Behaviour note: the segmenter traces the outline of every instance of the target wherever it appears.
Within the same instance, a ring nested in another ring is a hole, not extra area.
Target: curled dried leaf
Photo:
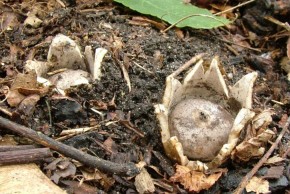
[[[204,172],[194,171],[196,170],[191,170],[187,167],[179,165],[177,165],[176,168],[176,173],[169,179],[174,182],[178,182],[191,192],[193,191],[196,192],[200,192],[201,190],[205,190],[209,189],[213,185],[214,185],[216,181],[220,178],[223,172],[221,171],[216,172],[212,174],[205,174]]]
[[[263,180],[262,178],[257,177],[253,177],[248,184],[247,183],[246,190],[247,192],[264,193],[268,193],[270,192],[269,187],[269,182],[267,180]]]
[[[234,151],[232,153],[232,158],[238,160],[246,162],[253,158],[257,157],[261,157],[264,154],[265,150],[265,145],[275,134],[274,132],[270,130],[267,130],[265,131],[256,137],[251,138],[248,140],[244,141],[236,147]]]

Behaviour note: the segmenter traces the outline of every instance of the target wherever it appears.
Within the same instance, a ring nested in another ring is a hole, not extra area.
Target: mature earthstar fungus
[[[160,124],[162,141],[166,154],[172,159],[183,165],[195,170],[204,170],[217,167],[230,156],[231,151],[235,148],[241,131],[245,126],[248,121],[254,117],[255,113],[250,110],[252,107],[252,91],[253,85],[257,77],[257,72],[250,73],[244,76],[232,87],[228,87],[219,69],[219,61],[217,56],[211,62],[209,69],[205,71],[203,65],[202,55],[198,55],[185,64],[166,78],[166,86],[162,104],[155,105],[155,111]],[[184,78],[182,83],[175,77],[197,60],[197,62]]]

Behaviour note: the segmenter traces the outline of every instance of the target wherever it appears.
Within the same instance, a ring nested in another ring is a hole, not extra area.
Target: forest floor
[[[42,96],[29,114],[20,114],[18,106],[13,106],[5,101],[1,102],[1,116],[57,139],[63,131],[76,128],[98,126],[95,130],[59,141],[88,153],[113,162],[122,163],[146,161],[146,170],[154,181],[156,193],[188,193],[187,189],[180,184],[170,181],[170,177],[175,173],[175,162],[167,158],[162,146],[159,123],[154,112],[154,105],[162,102],[166,77],[197,54],[205,53],[204,59],[206,64],[215,56],[219,56],[225,80],[228,85],[234,85],[243,75],[255,71],[259,74],[253,90],[253,107],[256,112],[268,109],[273,110],[272,121],[269,126],[278,135],[284,125],[278,123],[290,113],[290,87],[285,66],[280,61],[289,54],[289,31],[262,18],[267,14],[283,22],[289,21],[289,8],[284,15],[272,7],[268,9],[261,4],[253,3],[233,11],[239,15],[233,24],[212,30],[185,29],[172,29],[165,33],[161,33],[157,26],[148,21],[154,20],[163,25],[162,21],[150,16],[141,15],[117,3],[97,1],[76,1],[75,5],[65,2],[65,7],[58,1],[51,0],[45,3],[38,1],[26,1],[18,2],[8,1],[0,2],[0,63],[1,94],[3,101],[6,96],[4,87],[10,87],[17,74],[24,72],[24,65],[27,60],[46,61],[50,43],[57,34],[63,34],[74,40],[84,52],[85,46],[91,45],[94,50],[100,47],[109,50],[102,62],[102,78],[90,84],[71,88],[67,91],[68,101],[64,102],[57,98],[52,91]],[[98,179],[86,179],[82,169],[77,167],[76,173],[61,177],[55,182],[70,193],[77,193],[72,183],[68,184],[67,180],[72,180],[78,183],[82,180],[87,193],[132,193],[137,192],[134,183],[134,177],[128,178],[99,171]],[[221,167],[228,169],[220,179],[203,193],[231,193],[238,186],[242,179],[257,163],[258,159],[253,159],[245,163],[238,163],[230,160]],[[270,192],[287,192],[290,173],[289,158],[289,133],[287,132],[277,146],[273,154],[284,158],[279,164],[283,169],[278,176],[266,179],[270,182]],[[39,26],[33,27],[24,24],[29,12],[34,14],[43,21]],[[1,129],[0,133],[3,141],[8,134],[13,135],[18,144],[24,144],[22,138],[8,130]],[[131,87],[130,92],[119,62],[125,66],[129,76]],[[264,176],[272,166],[264,165],[256,175]],[[44,167],[49,163],[43,162],[37,163],[46,175],[51,176]],[[54,152],[55,159],[66,157]],[[272,144],[267,143],[266,151]],[[182,80],[183,73],[177,78]]]

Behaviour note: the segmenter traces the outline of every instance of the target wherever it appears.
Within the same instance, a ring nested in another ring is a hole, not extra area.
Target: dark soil
[[[184,37],[178,37],[175,31],[171,30],[165,34],[153,26],[141,26],[128,24],[132,17],[139,14],[128,10],[119,5],[110,3],[88,4],[84,3],[65,8],[55,8],[43,18],[44,22],[40,28],[32,29],[22,26],[25,16],[20,13],[18,19],[21,24],[13,30],[0,33],[0,58],[2,66],[0,71],[0,75],[3,80],[7,77],[7,67],[22,72],[25,60],[33,58],[45,62],[51,38],[60,33],[68,36],[76,41],[83,51],[86,45],[90,45],[94,48],[102,47],[109,50],[102,64],[103,75],[100,81],[96,81],[89,85],[82,85],[69,90],[68,95],[77,102],[55,103],[52,94],[43,97],[37,104],[33,117],[15,120],[36,130],[40,130],[51,137],[57,138],[61,131],[71,128],[90,126],[100,124],[99,128],[95,131],[76,136],[64,141],[64,143],[87,151],[102,158],[117,162],[138,162],[144,160],[150,165],[158,167],[163,177],[150,168],[147,169],[153,178],[165,180],[174,173],[174,162],[170,163],[163,150],[158,124],[154,111],[153,105],[161,102],[165,86],[165,78],[192,57],[200,53],[205,53],[205,59],[207,63],[215,56],[219,56],[227,83],[231,86],[244,75],[254,70],[259,71],[259,77],[255,87],[254,106],[256,111],[269,108],[275,109],[274,122],[270,125],[279,132],[281,128],[277,124],[283,114],[289,115],[289,83],[284,72],[279,65],[279,59],[285,55],[286,37],[277,40],[271,39],[265,42],[265,38],[277,32],[276,27],[269,32],[259,32],[258,36],[261,40],[251,47],[262,48],[263,53],[244,48],[240,50],[238,56],[234,55],[228,48],[227,44],[220,38],[228,33],[226,29],[206,30],[182,29]],[[257,161],[252,161],[246,164],[237,164],[229,162],[223,166],[228,167],[228,173],[206,193],[221,193],[233,191],[238,185],[241,180]],[[100,192],[104,190],[109,193],[130,193],[136,192],[132,181],[114,175],[115,183],[107,190],[100,184],[96,185]],[[136,128],[144,133],[144,138],[118,122],[108,125],[113,115],[129,120]],[[116,144],[117,154],[110,154],[95,142],[105,142],[110,136]],[[108,109],[100,110],[104,115],[104,117],[92,111],[92,102],[96,100],[108,104]],[[117,61],[121,61],[128,69],[132,90],[129,92],[120,67]],[[279,50],[278,57],[274,58],[271,63],[265,62],[260,55],[274,50]],[[287,190],[288,185],[274,185],[275,179],[270,187],[273,192],[283,191]],[[186,193],[182,186],[168,182],[176,193]],[[7,3],[7,9],[11,7],[20,10],[19,4]],[[19,48],[19,52],[11,54],[11,44]],[[52,120],[52,126],[48,127],[50,123],[49,113],[47,102],[51,108]],[[121,42],[122,48],[117,50],[114,44],[117,40]],[[240,30],[239,22],[245,21],[240,18],[233,26]],[[89,8],[99,10],[96,12],[81,12]],[[284,102],[283,106],[276,104],[270,100]],[[286,135],[282,143],[287,144],[289,135]],[[15,110],[6,104],[2,106],[12,111]],[[157,193],[166,191],[162,188],[158,188]],[[1,130],[1,135],[5,135],[8,131]],[[241,14],[247,15],[246,7]],[[253,4],[249,8],[256,9]],[[62,110],[69,107],[67,112]],[[285,177],[290,172],[285,172]],[[7,117],[4,113],[0,115]],[[246,29],[251,28],[246,25]],[[286,167],[289,162],[285,162]],[[183,75],[179,77],[180,81]]]

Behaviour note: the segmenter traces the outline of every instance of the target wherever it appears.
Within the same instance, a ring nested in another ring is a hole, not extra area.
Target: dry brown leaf
[[[211,7],[217,10],[216,13],[221,12],[226,10],[230,10],[232,7],[232,6],[220,4],[210,4]],[[234,13],[232,12],[234,11],[228,11],[223,14],[219,16],[221,16],[234,20],[236,17]]]
[[[63,178],[67,177],[74,176],[76,172],[76,166],[70,161],[66,159],[64,159],[58,158],[52,162],[47,166],[44,168],[47,170],[53,171],[53,175],[49,178],[52,180],[57,184],[58,184],[60,178],[63,177]]]
[[[97,182],[102,185],[106,192],[108,190],[114,185],[115,181],[114,179],[96,169],[90,171],[90,169],[80,168],[81,171],[86,182],[87,181],[93,181]]]
[[[57,164],[63,159],[60,158],[58,158],[56,159],[46,166],[44,169],[49,170],[55,170],[57,168]]]
[[[98,193],[98,189],[94,186],[89,185],[85,183],[80,184],[80,183],[81,182],[77,181],[63,180],[65,181],[61,181],[65,186],[66,184],[66,191],[67,189],[68,193],[81,194],[94,194]]]
[[[19,144],[14,140],[14,136],[10,135],[5,135],[1,137],[0,140],[0,146],[9,146],[7,145],[12,146]]]
[[[245,162],[248,161],[253,158],[261,157],[264,153],[267,142],[275,136],[275,133],[267,128],[267,127],[272,121],[272,117],[273,111],[269,109],[270,110],[265,110],[254,117],[251,122],[251,125],[249,125],[247,131],[246,136],[243,141],[237,146],[231,154],[231,158],[236,160]]]
[[[147,166],[156,172],[156,173],[162,177],[164,177],[163,171],[162,173],[159,168],[155,166],[151,165]]]
[[[142,20],[138,19],[143,17],[133,17],[132,20],[129,21],[129,24],[133,25],[144,26],[145,27],[150,26],[150,23],[145,20]]]
[[[271,164],[269,165],[280,163],[284,161],[285,159],[276,155],[268,159],[265,163],[266,164]]]
[[[92,180],[96,181],[102,179],[102,176],[101,176],[99,171],[96,169],[92,170],[94,171],[89,171],[86,169],[82,169],[81,167],[80,171],[82,172],[83,177],[85,181],[92,181]]]
[[[8,104],[12,107],[14,107],[18,106],[18,105],[25,97],[25,96],[21,94],[17,91],[12,91],[14,90],[10,91],[9,92],[7,96],[7,100]]]
[[[18,88],[18,92],[22,94],[27,96],[30,95],[35,95],[35,94],[43,96],[47,94],[50,90],[50,88],[48,87],[42,87],[40,88]]]
[[[162,68],[164,64],[163,65],[164,61],[164,56],[161,52],[160,50],[155,50],[154,53],[153,57],[154,63],[158,69],[161,69]]]
[[[36,94],[32,94],[34,95],[31,95],[27,97],[23,100],[22,101],[19,105],[17,111],[19,113],[29,117],[34,113],[35,107],[35,106],[40,99],[40,96]]]
[[[113,36],[113,49],[114,51],[118,51],[118,52],[122,50],[125,45],[124,44],[121,37]]]
[[[253,177],[249,182],[246,187],[246,191],[248,192],[263,193],[268,193],[270,192],[269,187],[269,182],[266,180],[261,179],[263,178]]]
[[[170,179],[171,181],[180,183],[187,189],[191,192],[193,191],[195,192],[199,192],[202,190],[208,190],[213,185],[214,185],[217,180],[221,177],[222,173],[221,171],[219,172],[208,175],[207,175],[202,172],[191,170],[187,167],[185,166],[177,165],[176,168],[176,172]]]
[[[21,88],[36,88],[37,84],[37,79],[35,71],[31,71],[26,74],[19,73],[15,78],[13,83],[7,96],[7,101],[10,106],[14,107],[18,105],[25,97],[25,96],[19,93],[18,89]]]
[[[290,59],[287,57],[283,57],[280,62],[280,65],[283,70],[287,73],[287,77],[289,81],[290,79]]]
[[[272,121],[273,110],[269,109],[267,110],[265,110],[259,114],[255,116],[252,120],[252,127],[254,131],[255,129],[255,136],[256,136],[263,132]]]
[[[263,176],[264,179],[277,179],[281,177],[282,175],[283,177],[284,166],[273,166],[269,168],[266,174],[266,175]]]
[[[118,147],[114,140],[110,137],[108,137],[104,142],[103,144],[107,149],[111,151],[111,153],[117,153],[118,151]]]
[[[5,12],[0,15],[0,19],[1,23],[0,28],[1,31],[10,30],[11,30],[16,27],[20,24],[17,18],[18,18],[18,15],[14,12]]]
[[[163,23],[152,20],[146,17],[135,16],[137,17],[133,17],[132,20],[129,21],[129,23],[135,25],[146,26],[150,25],[150,24],[154,26],[160,30],[164,30],[166,27]]]
[[[265,131],[256,137],[251,138],[248,140],[244,141],[237,146],[236,146],[235,150],[231,154],[233,159],[237,159],[244,162],[248,161],[253,158],[262,156],[264,154],[265,148],[264,149],[265,144],[276,134],[274,132],[270,130],[267,130]]]
[[[54,172],[53,176],[51,178],[55,183],[59,183],[58,182],[61,177],[65,178],[68,177],[73,177],[75,175],[76,171],[76,166],[70,162],[68,166],[66,168],[62,169],[60,168]]]
[[[288,115],[287,114],[283,114],[279,122],[277,123],[281,126],[285,126],[286,121],[287,123]]]
[[[111,177],[110,177],[107,175],[100,172],[99,171],[101,178],[102,176],[102,179],[98,181],[102,186],[103,187],[105,191],[107,191],[114,185],[115,181],[115,179]]]
[[[173,186],[167,181],[163,179],[153,179],[154,183],[154,185],[155,185],[161,188],[166,191],[168,191],[163,193],[174,193],[174,186]]]
[[[185,36],[183,31],[179,28],[174,28],[175,33],[178,38],[180,39],[184,39]]]
[[[13,65],[13,63],[17,63],[17,60],[19,60],[19,57],[23,56],[25,54],[24,50],[20,47],[13,44],[12,44],[8,46],[10,47],[10,53],[9,55],[10,61]]]
[[[237,45],[233,45],[232,46],[236,51],[240,52],[246,49],[242,47],[240,47],[242,46],[247,47],[250,47],[250,45],[246,37],[245,37],[241,35],[237,34],[233,36],[224,36],[224,39],[227,40],[228,40],[235,43],[236,44],[237,44]],[[238,45],[242,45],[241,46],[237,46]]]
[[[89,104],[95,108],[95,109],[100,110],[108,110],[108,106],[107,103],[104,102],[100,100],[91,100],[90,99]]]

